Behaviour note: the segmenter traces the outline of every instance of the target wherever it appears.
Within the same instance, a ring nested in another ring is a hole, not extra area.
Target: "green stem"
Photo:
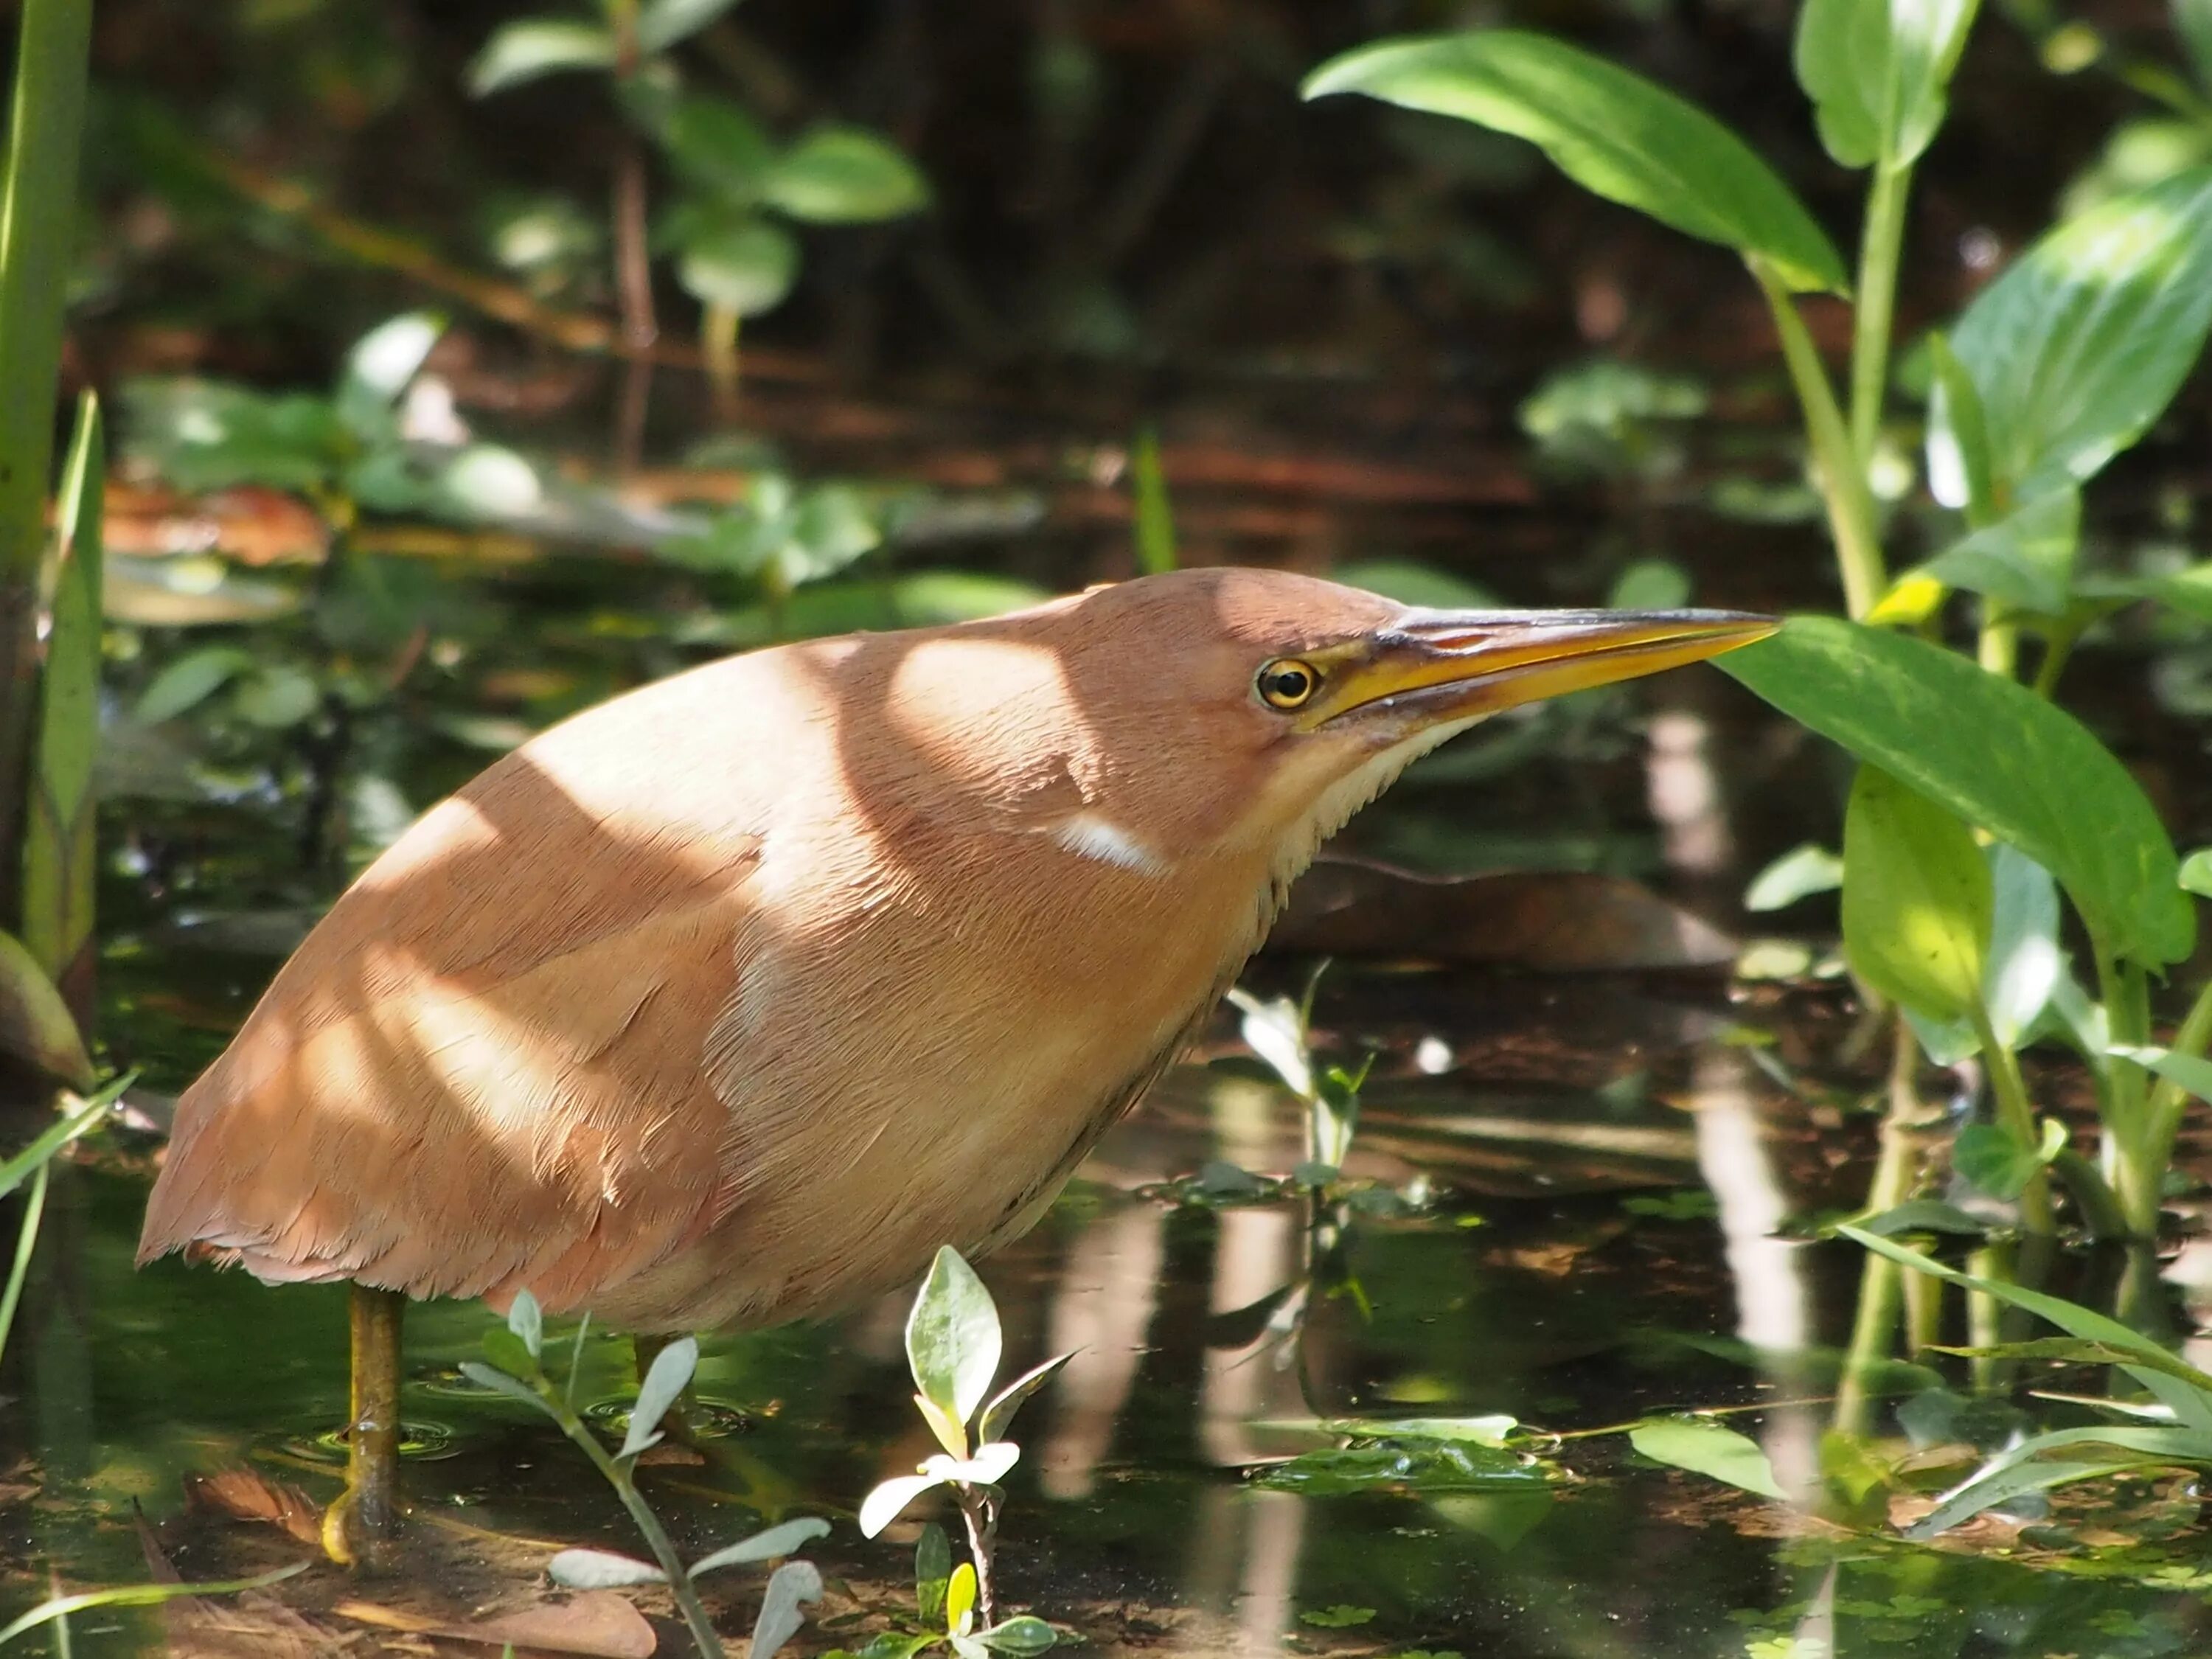
[[[2048,638],[2032,687],[2035,695],[2047,701],[2054,699],[2056,686],[2079,640],[2081,630],[2077,627],[2054,631]]]
[[[2032,1148],[2038,1145],[2039,1138],[2033,1108],[2028,1098],[2017,1057],[2012,1049],[1997,1040],[1985,1010],[1977,1006],[1970,1015],[1983,1050],[2001,1125],[2022,1146]],[[2033,1234],[2050,1234],[2055,1230],[2046,1172],[2039,1168],[2023,1187],[2020,1200],[2022,1231]]]
[[[35,619],[47,534],[46,498],[52,459],[54,420],[67,289],[73,263],[92,9],[90,0],[22,0],[0,225],[0,919],[13,919],[39,658]]]
[[[1850,427],[1853,454],[1863,478],[1867,476],[1880,428],[1884,400],[1905,212],[1912,171],[1910,164],[1893,170],[1876,163],[1870,183],[1861,250],[1852,346]]]
[[[4,1291],[0,1293],[0,1353],[3,1352],[22,1292],[28,1267],[40,1231],[51,1170],[51,1160],[40,1163],[32,1177],[15,1257],[11,1264]]]
[[[725,1650],[691,1579],[665,1528],[637,1489],[628,1468],[608,1451],[581,1419],[562,1401],[546,1397],[563,1432],[576,1444],[617,1492],[667,1580],[675,1601],[702,1659],[725,1659]]]
[[[2127,1238],[2129,1231],[2125,1216],[2112,1189],[2095,1166],[2075,1151],[2063,1149],[2051,1161],[2051,1170],[2071,1194],[2092,1239],[2097,1243]]]
[[[1834,1421],[1842,1432],[1864,1434],[1872,1429],[1870,1377],[1889,1352],[1902,1302],[1902,1269],[1889,1259],[1869,1253],[1865,1255],[1850,1338],[1838,1388]],[[1915,1085],[1918,1054],[1916,1039],[1900,1014],[1891,1011],[1892,1043],[1887,1109],[1881,1131],[1880,1152],[1864,1212],[1871,1214],[1893,1208],[1907,1198],[1917,1179],[1920,1133],[1930,1115]]]
[[[1788,288],[1765,261],[1754,256],[1747,261],[1768,301],[1804,418],[1828,514],[1850,616],[1861,620],[1872,611],[1887,584],[1871,497],[1826,371]]]
[[[2189,1091],[2170,1079],[2161,1079],[2151,1090],[2145,1113],[2144,1152],[2146,1161],[2161,1177],[2172,1160],[2173,1150],[2191,1097]],[[2174,1054],[2192,1058],[2202,1057],[2212,1042],[2212,979],[2209,979],[2201,988],[2168,1047]]]
[[[1984,670],[2009,680],[2017,677],[2019,633],[2016,624],[1997,619],[1997,606],[1984,599],[1982,609],[1983,618],[1978,637],[1978,660]]]
[[[2105,1171],[2118,1198],[2130,1237],[2155,1237],[2160,1206],[2163,1161],[2153,1153],[2156,1140],[2147,1097],[2148,1074],[2132,1061],[2115,1058],[2109,1061],[2109,1093],[2103,1158]],[[2110,1041],[2118,1046],[2140,1046],[2148,1039],[2148,987],[2142,969],[2132,963],[2118,962],[2100,948],[2095,951],[2100,988],[2106,1013]]]

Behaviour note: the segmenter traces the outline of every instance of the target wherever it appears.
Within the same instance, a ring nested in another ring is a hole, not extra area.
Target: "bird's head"
[[[1137,870],[1217,854],[1261,851],[1296,864],[1419,755],[1484,718],[1516,705],[1700,660],[1764,637],[1779,625],[1771,618],[1726,611],[1448,611],[1412,607],[1331,582],[1278,571],[1223,568],[1170,573],[1090,590],[1024,613],[945,631],[911,683],[939,718],[927,745],[934,768],[1003,799],[1018,795],[1071,850]]]

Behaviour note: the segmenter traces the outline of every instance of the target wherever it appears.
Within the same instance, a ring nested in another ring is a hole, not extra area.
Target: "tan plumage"
[[[420,1296],[536,1296],[646,1331],[769,1322],[820,1310],[910,1278],[940,1243],[985,1247],[1030,1224],[1096,1137],[1135,1100],[1226,987],[1317,844],[1417,754],[1497,707],[1562,688],[1706,656],[1765,631],[1754,618],[1423,614],[1346,588],[1277,573],[1222,569],[1145,579],[986,623],[789,645],[709,665],[592,708],[526,744],[427,814],[345,894],[279,975],[227,1053],[187,1091],[145,1222],[141,1261],[188,1246],[273,1280],[347,1278]],[[1312,662],[1322,686],[1308,708],[1279,711],[1255,693],[1256,672],[1282,657]]]

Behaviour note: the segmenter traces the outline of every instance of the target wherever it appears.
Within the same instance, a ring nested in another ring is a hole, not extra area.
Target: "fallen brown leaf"
[[[310,1547],[320,1547],[321,1509],[295,1486],[271,1480],[251,1468],[235,1468],[208,1474],[187,1471],[181,1481],[188,1509],[246,1522],[272,1525]]]
[[[652,1626],[625,1597],[609,1590],[592,1590],[466,1624],[447,1624],[425,1616],[364,1601],[343,1601],[332,1609],[338,1615],[388,1630],[497,1646],[506,1645],[609,1659],[649,1659],[659,1642]]]

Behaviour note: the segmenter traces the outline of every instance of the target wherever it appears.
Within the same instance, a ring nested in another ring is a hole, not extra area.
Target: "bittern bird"
[[[354,1481],[360,1518],[380,1523],[391,1500],[402,1297],[482,1297],[498,1309],[526,1286],[548,1311],[584,1310],[640,1334],[763,1324],[826,1310],[911,1279],[942,1243],[985,1250],[1027,1230],[1101,1134],[1147,1090],[1231,982],[1318,845],[1422,753],[1500,708],[1712,656],[1771,632],[1771,620],[1728,612],[1437,611],[1280,572],[1221,568],[1146,576],[988,621],[785,645],[713,663],[620,696],[535,737],[427,813],[351,886],[283,969],[230,1047],[184,1096],[143,1230],[141,1262],[182,1249],[273,1282],[352,1280],[356,1297]]]

